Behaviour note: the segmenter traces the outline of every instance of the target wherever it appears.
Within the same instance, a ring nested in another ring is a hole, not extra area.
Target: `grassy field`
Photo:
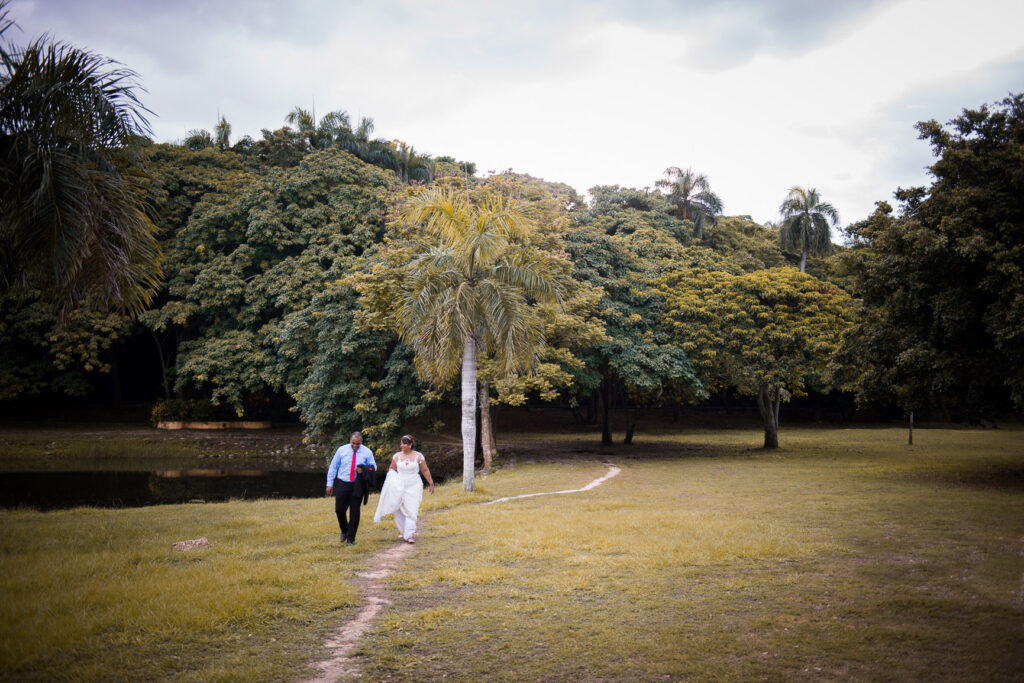
[[[392,600],[356,654],[368,680],[710,680],[857,679],[1022,680],[1024,670],[1024,431],[918,430],[913,448],[899,429],[788,429],[782,435],[784,449],[770,454],[755,448],[760,436],[752,430],[660,432],[630,447],[599,448],[590,435],[515,435],[514,456],[467,496],[455,481],[425,500],[422,541],[388,582]],[[8,679],[76,679],[291,680],[311,674],[306,665],[323,657],[322,641],[361,604],[353,574],[368,567],[374,552],[393,544],[393,527],[364,521],[356,547],[339,547],[330,500],[323,499],[53,512],[0,511],[0,677]],[[603,460],[623,466],[623,473],[587,493],[539,497],[480,506],[473,503],[502,496],[579,487],[607,471]],[[186,554],[170,550],[173,540],[207,536],[214,547]]]

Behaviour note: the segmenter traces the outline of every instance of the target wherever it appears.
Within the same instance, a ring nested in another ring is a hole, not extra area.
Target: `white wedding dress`
[[[379,523],[385,515],[394,513],[396,525],[403,539],[410,541],[415,533],[419,507],[423,496],[423,485],[420,475],[420,464],[424,461],[422,454],[418,453],[414,459],[405,459],[400,452],[392,456],[397,463],[397,470],[388,469],[374,517],[374,521]]]

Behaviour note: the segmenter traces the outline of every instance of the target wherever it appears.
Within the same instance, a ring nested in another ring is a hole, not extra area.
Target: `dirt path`
[[[399,543],[377,553],[371,559],[371,570],[356,573],[361,595],[366,595],[366,603],[353,619],[343,624],[325,643],[329,653],[329,658],[316,664],[321,673],[313,679],[307,679],[307,683],[331,683],[343,679],[362,675],[351,654],[363,636],[371,627],[375,618],[384,606],[390,604],[384,585],[384,579],[394,572],[401,560],[415,550],[415,544]],[[609,465],[607,473],[601,477],[578,489],[526,494],[501,498],[483,503],[485,505],[538,496],[576,493],[591,490],[620,473],[620,467]],[[418,533],[423,527],[423,516],[419,526]]]
[[[325,643],[330,653],[329,658],[316,664],[321,673],[315,678],[308,679],[308,683],[330,683],[348,677],[359,676],[360,672],[351,654],[363,636],[370,628],[376,616],[385,605],[390,604],[390,600],[386,597],[383,580],[394,571],[400,560],[413,551],[416,546],[403,542],[377,553],[372,559],[371,570],[355,574],[361,587],[359,594],[367,596],[366,603],[352,620],[343,624]],[[420,527],[422,530],[422,517]]]
[[[578,489],[549,492],[532,493],[500,498],[495,500],[482,503],[482,505],[489,505],[518,499],[549,495],[567,494],[588,491],[602,484],[609,479],[619,474],[621,470],[618,466],[609,465],[607,473],[601,477],[592,481],[584,487]]]

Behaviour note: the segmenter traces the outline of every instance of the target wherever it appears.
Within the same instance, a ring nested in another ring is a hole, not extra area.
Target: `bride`
[[[402,540],[413,544],[419,508],[423,493],[423,484],[420,478],[421,473],[429,486],[430,494],[434,493],[434,484],[422,453],[413,450],[414,442],[410,435],[401,437],[400,451],[394,454],[384,482],[374,517],[374,521],[379,523],[384,516],[393,513]]]

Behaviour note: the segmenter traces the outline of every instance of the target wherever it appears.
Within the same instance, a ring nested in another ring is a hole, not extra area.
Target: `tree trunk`
[[[764,428],[764,449],[771,449],[778,448],[779,411],[781,407],[781,391],[776,390],[773,398],[771,389],[766,385],[762,385],[757,395],[758,407],[763,420]]]
[[[799,269],[801,273],[806,273],[806,264],[808,252],[806,245],[802,248],[802,255]]]
[[[162,375],[162,382],[164,393],[164,398],[168,400],[171,398],[171,393],[168,372],[168,368],[160,339],[157,334],[152,328],[148,328],[152,335],[158,352],[159,359]]]
[[[613,445],[611,426],[611,414],[614,407],[615,395],[613,384],[611,379],[606,377],[601,383],[602,421],[602,445]]]
[[[909,413],[909,426],[908,445],[913,445],[913,440],[914,418],[914,412],[912,409]]]
[[[496,453],[491,415],[489,405],[489,383],[486,379],[479,382],[479,405],[481,429],[481,445],[483,453],[483,467],[485,471],[489,471],[492,465],[493,457]]]
[[[461,377],[461,398],[463,453],[463,485],[465,491],[474,491],[474,469],[476,434],[477,362],[477,350],[475,339],[469,334],[464,343]]]
[[[626,434],[623,443],[631,446],[638,421],[639,415],[639,411],[626,408]]]

